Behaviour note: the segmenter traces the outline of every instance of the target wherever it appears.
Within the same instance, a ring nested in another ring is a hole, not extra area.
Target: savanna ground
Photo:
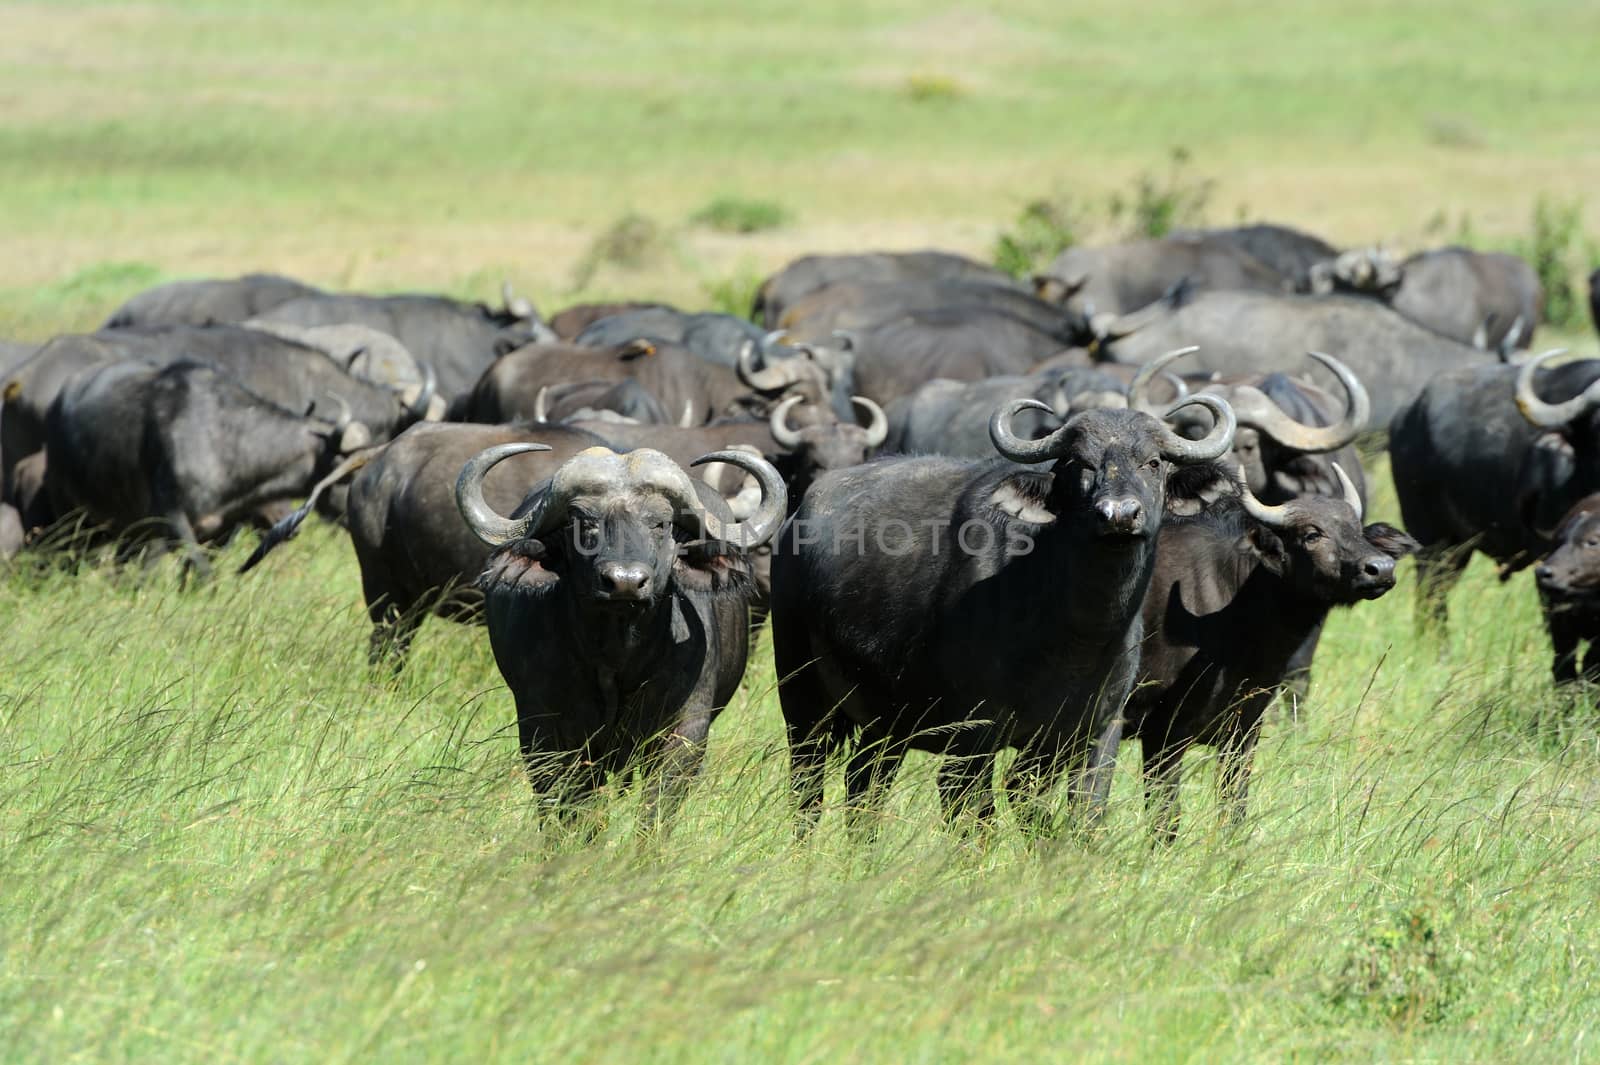
[[[1600,729],[1586,702],[1552,695],[1532,584],[1477,563],[1452,602],[1457,623],[1443,645],[1413,636],[1411,570],[1388,598],[1333,618],[1304,720],[1269,725],[1246,832],[1218,829],[1205,756],[1194,757],[1182,837],[1169,852],[1148,848],[1136,776],[1124,764],[1101,837],[1030,844],[1008,827],[974,842],[940,828],[928,760],[910,765],[876,843],[852,840],[835,808],[812,843],[792,843],[774,673],[763,639],[743,690],[714,730],[707,770],[674,834],[641,844],[631,793],[607,798],[597,839],[542,822],[517,768],[511,709],[481,631],[430,623],[398,683],[369,679],[355,565],[341,532],[319,526],[254,573],[183,594],[172,572],[63,571],[24,560],[0,582],[0,1057],[9,1060],[1286,1060],[1568,1060],[1585,1058],[1599,996]],[[1437,243],[1465,229],[1491,243],[1520,237],[1539,197],[1578,203],[1600,176],[1591,87],[1600,9],[1581,3],[1008,5],[820,4],[316,4],[280,3],[0,4],[0,336],[31,338],[94,325],[125,295],[164,278],[275,268],[330,286],[443,289],[485,299],[507,275],[551,308],[581,295],[647,295],[700,306],[741,300],[758,275],[802,250],[939,245],[981,254],[1030,198],[1101,204],[1184,145],[1211,186],[1207,216],[1291,220],[1343,242]],[[1398,517],[1381,459],[1374,516]]]

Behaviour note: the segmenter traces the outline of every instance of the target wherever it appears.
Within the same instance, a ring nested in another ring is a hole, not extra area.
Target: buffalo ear
[[[510,353],[523,345],[520,341],[512,337],[501,336],[496,338],[493,347],[494,353],[497,358]]]
[[[1240,548],[1247,553],[1254,554],[1265,568],[1276,575],[1281,576],[1286,572],[1288,562],[1286,550],[1282,542],[1274,532],[1262,525],[1252,523],[1240,541]]]
[[[1058,516],[1048,507],[1048,493],[1054,474],[1027,472],[1009,475],[1003,478],[991,493],[989,501],[994,507],[1014,520],[1038,527],[1046,527],[1056,522]]]
[[[1225,496],[1237,494],[1237,487],[1232,475],[1219,464],[1212,462],[1171,467],[1166,481],[1166,509],[1168,513],[1187,516],[1198,514]]]
[[[1373,546],[1395,559],[1399,559],[1419,551],[1421,545],[1404,531],[1385,523],[1374,523],[1366,527],[1363,532],[1365,539]]]

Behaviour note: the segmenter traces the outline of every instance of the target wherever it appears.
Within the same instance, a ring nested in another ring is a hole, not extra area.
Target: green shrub
[[[1046,267],[1053,258],[1077,242],[1083,214],[1073,202],[1065,197],[1032,201],[1022,209],[1011,229],[1001,231],[992,256],[997,267],[1019,278],[1026,277]]]
[[[1416,903],[1385,914],[1363,934],[1346,943],[1344,964],[1326,988],[1327,1001],[1338,1011],[1365,1019],[1407,1025],[1439,1023],[1464,990],[1464,973],[1473,960],[1472,952],[1463,947],[1454,933],[1450,917],[1430,904]]]
[[[689,219],[692,224],[724,233],[748,234],[780,228],[791,220],[790,212],[780,204],[773,201],[724,196],[716,198],[694,213]]]
[[[913,102],[918,103],[945,104],[960,100],[967,92],[966,88],[954,78],[946,75],[922,73],[910,75],[905,80],[903,86],[904,95]]]
[[[1585,317],[1585,301],[1583,295],[1589,265],[1597,255],[1596,245],[1583,232],[1581,202],[1559,203],[1540,195],[1534,207],[1531,231],[1513,244],[1511,249],[1528,261],[1536,273],[1544,289],[1546,301],[1545,318],[1547,323],[1557,328],[1582,328]]]
[[[602,267],[611,266],[627,269],[640,269],[659,261],[670,248],[670,239],[654,219],[631,211],[619,218],[594,238],[574,268],[572,286],[573,291],[586,289]]]
[[[1108,216],[1112,225],[1121,227],[1128,238],[1160,238],[1176,228],[1201,224],[1215,188],[1215,180],[1194,177],[1189,170],[1191,155],[1187,149],[1180,146],[1171,149],[1167,174],[1159,176],[1146,171],[1137,177],[1131,199],[1113,193],[1108,206]]]
[[[756,292],[763,280],[763,276],[751,265],[741,263],[735,273],[728,277],[703,280],[701,285],[712,310],[742,318],[750,316]]]

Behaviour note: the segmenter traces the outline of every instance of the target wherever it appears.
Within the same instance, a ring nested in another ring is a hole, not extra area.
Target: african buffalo
[[[1274,507],[1257,501],[1244,483],[1193,516],[1169,515],[1159,530],[1154,569],[1143,603],[1143,641],[1136,684],[1127,704],[1125,737],[1140,737],[1151,829],[1158,841],[1169,842],[1176,837],[1183,753],[1194,744],[1214,745],[1220,751],[1219,792],[1229,822],[1244,820],[1250,769],[1263,713],[1293,675],[1302,647],[1320,630],[1330,609],[1381,596],[1395,585],[1395,561],[1418,549],[1414,539],[1382,522],[1362,528],[1362,501],[1340,467],[1333,467],[1342,484],[1340,498],[1304,494]]]
[[[1553,646],[1552,675],[1557,685],[1575,682],[1581,675],[1590,684],[1600,683],[1600,494],[1587,496],[1575,504],[1563,518],[1552,537],[1554,548],[1534,570],[1545,623]],[[1579,668],[1579,647],[1586,642],[1590,646]]]
[[[527,479],[548,475],[567,458],[604,442],[594,434],[562,426],[524,427],[425,423],[413,426],[382,448],[373,450],[349,484],[346,520],[361,575],[363,596],[372,625],[368,662],[400,672],[416,630],[430,612],[451,620],[467,622],[481,620],[482,593],[473,583],[490,553],[462,521],[453,503],[454,481],[465,461],[487,448],[538,439],[552,449],[509,463],[490,474],[484,490],[496,506],[509,510],[521,500]],[[271,528],[240,572],[256,566],[270,551],[293,536],[314,500]]]
[[[1097,247],[1076,245],[1062,252],[1036,281],[1036,293],[1043,299],[1080,308],[1087,314],[1123,314],[1148,305],[1180,285],[1192,290],[1219,289],[1282,292],[1290,287],[1277,271],[1231,243],[1200,236],[1141,240]]]
[[[1225,244],[1245,253],[1273,269],[1297,291],[1309,291],[1309,281],[1312,268],[1318,264],[1335,258],[1339,253],[1337,248],[1316,236],[1287,226],[1265,223],[1256,223],[1230,227],[1176,230],[1168,235],[1175,238],[1197,238],[1213,244]]]
[[[1094,407],[1126,407],[1126,385],[1112,375],[1093,368],[1060,368],[1023,375],[1001,375],[967,382],[938,377],[892,402],[888,410],[889,431],[884,446],[885,453],[938,454],[959,457],[984,458],[993,454],[994,447],[989,434],[989,422],[994,410],[1015,399],[1035,398],[1049,408],[1023,410],[1013,421],[1013,431],[1026,439],[1041,437],[1056,429],[1070,413]]]
[[[547,323],[557,339],[571,342],[588,327],[599,320],[627,312],[656,309],[672,309],[667,305],[655,302],[639,301],[618,301],[620,302],[583,303],[570,306],[550,317]]]
[[[897,253],[866,253],[805,256],[792,262],[763,282],[756,295],[750,316],[770,328],[777,328],[789,307],[804,297],[830,285],[843,282],[972,281],[988,284],[1010,286],[1015,284],[1007,274],[993,267],[956,254],[931,250]]]
[[[163,284],[134,296],[113,313],[102,329],[180,325],[200,325],[243,322],[296,298],[322,295],[319,289],[281,275],[257,273],[231,279],[180,281]]]
[[[1499,562],[1503,579],[1549,551],[1554,530],[1573,503],[1600,489],[1600,360],[1579,360],[1543,370],[1544,362],[1560,352],[1549,352],[1516,366],[1467,367],[1439,375],[1394,419],[1390,429],[1391,468],[1405,525],[1424,547],[1419,559],[1418,617],[1423,626],[1446,621],[1445,596],[1476,550]]]
[[[56,515],[83,508],[91,522],[106,526],[124,542],[125,552],[149,543],[158,554],[175,546],[184,551],[187,568],[204,577],[210,570],[199,544],[220,538],[263,506],[302,495],[340,456],[370,443],[367,426],[351,420],[347,406],[337,423],[274,406],[242,387],[230,376],[202,363],[178,362],[161,368],[137,361],[116,361],[85,371],[62,387],[46,417],[47,487]]]
[[[1134,313],[1115,326],[1103,346],[1103,356],[1125,363],[1143,363],[1182,346],[1199,346],[1195,363],[1200,370],[1224,374],[1269,373],[1283,369],[1285,351],[1315,350],[1331,354],[1351,369],[1370,392],[1374,424],[1384,425],[1435,377],[1458,368],[1499,364],[1497,356],[1432,332],[1375,300],[1342,295],[1312,296],[1236,291],[1204,291],[1175,307],[1159,306]],[[1319,382],[1329,380],[1320,369],[1314,378]]]
[[[1543,322],[1545,295],[1537,274],[1527,262],[1515,255],[1453,246],[1413,254],[1400,263],[1401,283],[1388,302],[1406,317],[1455,340],[1497,350],[1509,340],[1511,349],[1529,348],[1535,328]]]
[[[449,400],[469,390],[500,355],[532,342],[556,339],[527,301],[508,294],[502,308],[429,295],[372,296],[352,294],[321,294],[298,297],[254,316],[261,320],[307,326],[359,323],[393,336],[411,353],[435,367],[440,394]]]
[[[813,292],[786,310],[776,326],[805,339],[817,340],[840,330],[855,331],[910,315],[943,315],[1018,321],[1034,332],[1050,337],[1059,347],[1090,344],[1097,337],[1087,317],[1080,312],[1045,301],[1013,285],[954,280],[886,282],[839,282]]]
[[[742,451],[714,451],[695,462],[720,461],[746,469],[759,481],[765,498],[748,522],[733,521],[722,498],[662,453],[647,448],[622,454],[600,447],[585,450],[539,481],[523,481],[532,492],[515,517],[506,517],[483,497],[483,478],[500,461],[543,445],[509,444],[487,449],[465,464],[455,489],[461,515],[474,534],[496,550],[482,578],[490,639],[497,663],[516,703],[521,752],[537,793],[560,805],[591,793],[608,774],[635,767],[654,771],[647,825],[667,822],[701,763],[711,722],[732,697],[744,673],[748,650],[751,579],[744,553],[770,538],[785,513],[785,487],[771,465]]]
[[[1026,824],[1041,826],[1043,793],[1062,771],[1071,773],[1073,793],[1097,813],[1105,801],[1141,636],[1139,614],[1174,467],[1211,462],[1227,451],[1233,429],[1233,413],[1215,396],[1183,400],[1207,406],[1217,416],[1214,431],[1201,441],[1184,440],[1147,413],[1100,408],[1079,413],[1043,440],[1023,440],[1011,428],[1018,412],[1045,406],[1033,400],[1016,400],[995,412],[991,435],[1003,459],[889,458],[819,477],[783,531],[773,553],[773,645],[802,827],[815,822],[821,805],[823,772],[829,752],[857,741],[845,780],[852,807],[880,798],[909,747],[951,755],[940,771],[940,787],[947,811],[990,809],[982,779],[995,752],[1009,745],[1021,750],[1006,780]]]

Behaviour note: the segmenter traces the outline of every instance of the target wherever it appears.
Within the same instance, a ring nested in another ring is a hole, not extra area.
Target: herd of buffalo
[[[753,627],[770,624],[801,830],[816,822],[828,757],[843,747],[851,809],[878,804],[908,749],[937,753],[944,811],[955,821],[993,816],[996,754],[1017,751],[999,783],[1021,825],[1048,828],[1051,789],[1065,780],[1077,818],[1099,816],[1122,739],[1140,738],[1150,826],[1157,840],[1174,837],[1182,756],[1195,743],[1216,746],[1225,816],[1242,819],[1255,740],[1274,698],[1303,699],[1328,610],[1384,595],[1403,556],[1418,555],[1420,625],[1443,625],[1447,591],[1474,550],[1492,556],[1505,576],[1534,563],[1561,681],[1600,680],[1600,653],[1578,654],[1600,631],[1600,363],[1527,356],[1544,304],[1538,277],[1520,258],[1450,246],[1398,260],[1377,249],[1342,250],[1290,227],[1260,224],[1066,251],[1028,285],[966,257],[934,251],[805,256],[764,281],[748,319],[651,303],[579,304],[547,319],[507,288],[498,308],[435,296],[331,293],[276,274],[166,284],[131,298],[95,332],[0,346],[0,558],[41,551],[70,560],[103,543],[126,565],[178,551],[186,581],[210,577],[210,546],[250,526],[262,531],[251,570],[316,511],[349,531],[372,627],[373,668],[399,671],[426,616],[483,622],[516,706],[522,752],[537,792],[563,810],[615,773],[641,766],[653,817],[668,817],[701,763],[710,724],[742,682]],[[1368,491],[1357,440],[1367,451],[1386,444],[1406,529],[1362,521]]]

